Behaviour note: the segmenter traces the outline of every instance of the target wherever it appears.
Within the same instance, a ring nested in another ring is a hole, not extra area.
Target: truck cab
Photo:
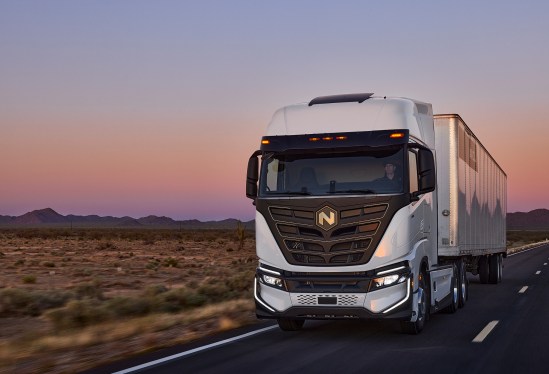
[[[275,318],[282,330],[298,330],[307,319],[388,318],[400,320],[404,331],[415,334],[420,332],[429,313],[442,309],[456,310],[465,299],[466,286],[465,267],[461,260],[447,261],[438,257],[435,133],[431,104],[404,98],[375,97],[370,93],[319,97],[309,102],[285,107],[275,113],[257,151],[249,158],[246,191],[256,208],[255,226],[257,254],[259,259],[254,286],[256,313],[259,318]]]

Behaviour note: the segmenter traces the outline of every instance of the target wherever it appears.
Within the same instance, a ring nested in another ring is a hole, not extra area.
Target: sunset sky
[[[31,210],[50,207],[62,214],[132,216],[163,215],[178,219],[218,220],[231,217],[246,220],[254,218],[254,208],[245,195],[245,173],[248,156],[258,148],[260,138],[276,108],[323,95],[371,91],[380,96],[404,96],[432,103],[435,113],[459,113],[508,175],[508,212],[549,207],[549,1],[253,1],[197,1],[82,0],[48,1],[2,0],[0,6],[0,215],[21,215]]]

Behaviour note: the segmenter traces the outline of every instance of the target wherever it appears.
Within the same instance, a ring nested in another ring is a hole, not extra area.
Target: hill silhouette
[[[169,217],[150,215],[142,218],[105,216],[91,215],[84,216],[76,215],[62,215],[51,208],[36,210],[24,214],[20,216],[8,216],[0,215],[0,226],[5,227],[53,227],[96,228],[159,228],[182,229],[235,229],[239,221],[236,219],[227,219],[219,221],[200,221],[195,219],[176,221]],[[242,223],[249,229],[254,228],[254,220]]]

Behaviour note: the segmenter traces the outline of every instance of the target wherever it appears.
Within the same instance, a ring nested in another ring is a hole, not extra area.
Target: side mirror
[[[418,148],[418,190],[414,195],[417,196],[426,193],[434,191],[436,186],[436,172],[434,158],[433,154],[430,150],[422,148]]]
[[[257,184],[258,180],[258,174],[259,162],[258,157],[259,151],[257,151],[249,158],[248,162],[246,182],[246,196],[251,199],[256,199],[258,192],[258,188]]]

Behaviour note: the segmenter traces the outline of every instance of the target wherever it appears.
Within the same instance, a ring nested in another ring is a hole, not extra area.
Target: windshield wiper
[[[376,191],[369,189],[350,189],[348,190],[341,190],[330,192],[328,193],[333,193],[337,194],[342,193],[352,193],[369,194],[373,194],[377,193]]]
[[[302,191],[269,191],[264,194],[269,195],[311,195],[311,193],[310,192]]]

